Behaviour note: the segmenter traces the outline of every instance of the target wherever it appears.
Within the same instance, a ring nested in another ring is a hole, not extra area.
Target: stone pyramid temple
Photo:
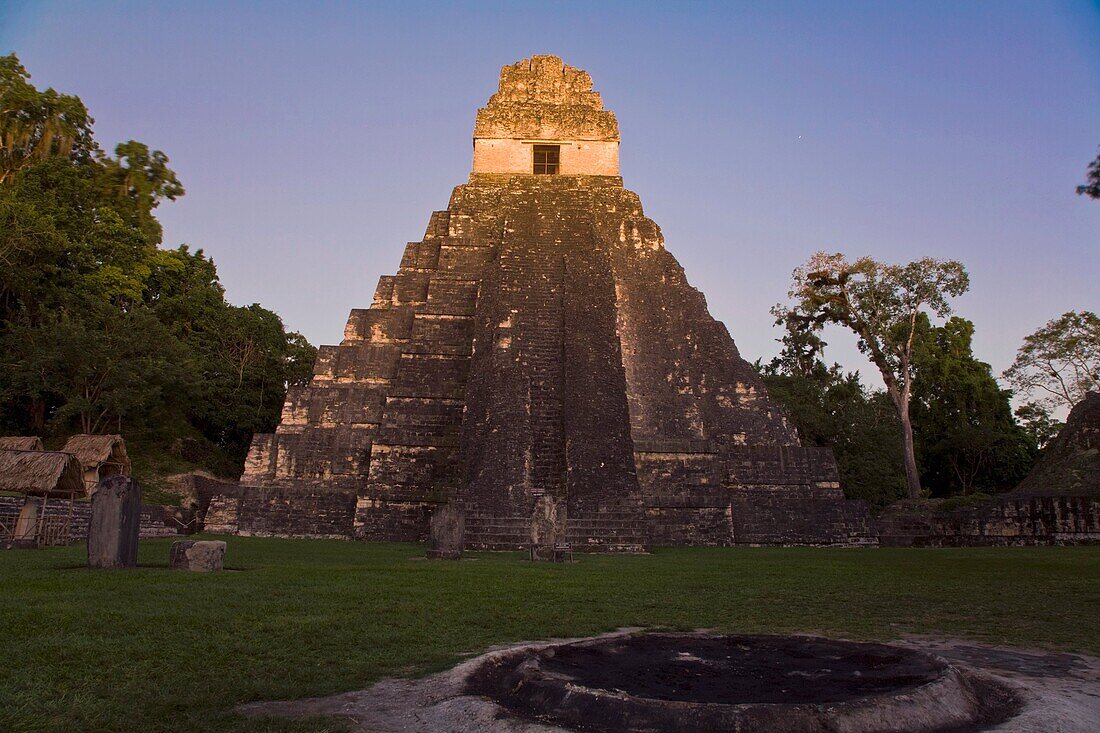
[[[464,545],[471,549],[516,549],[561,542],[579,550],[637,551],[654,544],[856,544],[873,541],[865,505],[844,500],[830,449],[804,447],[759,379],[664,243],[660,230],[618,175],[618,125],[586,73],[553,56],[536,56],[501,69],[499,89],[476,115],[470,180],[454,189],[446,209],[432,213],[423,240],[406,245],[397,274],[381,277],[369,308],[351,310],[341,345],[321,347],[310,386],[290,391],[276,433],[255,436],[238,492],[215,497],[207,514],[207,529],[253,534],[351,537],[375,540],[423,540],[435,510],[446,505],[464,516]]]

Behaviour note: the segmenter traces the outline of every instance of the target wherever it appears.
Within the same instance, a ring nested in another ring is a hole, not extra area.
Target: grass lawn
[[[982,641],[1100,653],[1100,547],[926,550],[662,548],[647,556],[580,556],[573,566],[531,564],[516,554],[479,553],[460,563],[425,561],[420,545],[228,538],[227,566],[242,571],[208,575],[167,571],[168,540],[142,541],[138,570],[92,572],[83,568],[83,546],[0,553],[0,731],[322,731],[325,724],[246,720],[230,712],[238,702],[330,694],[360,688],[386,676],[419,674],[444,668],[493,644],[558,636],[586,635],[625,626],[702,627],[751,632],[820,632],[857,638],[887,639],[909,632],[962,636]]]

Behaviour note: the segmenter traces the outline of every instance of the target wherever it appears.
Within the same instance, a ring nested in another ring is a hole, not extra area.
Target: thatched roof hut
[[[0,450],[0,491],[8,491],[31,495],[69,498],[84,493],[85,487],[80,463],[76,456],[66,452],[48,451]]]
[[[62,450],[75,455],[80,461],[81,465],[85,468],[111,463],[125,467],[124,474],[128,474],[130,469],[130,461],[127,455],[124,441],[121,435],[101,435],[80,434],[70,437]]]
[[[87,494],[93,493],[101,480],[114,475],[131,475],[131,463],[126,451],[125,443],[121,435],[101,435],[79,434],[71,437],[62,450],[75,455],[79,460],[83,470]]]
[[[44,446],[40,438],[36,436],[0,436],[0,450],[13,450],[36,451],[41,451],[45,450]]]

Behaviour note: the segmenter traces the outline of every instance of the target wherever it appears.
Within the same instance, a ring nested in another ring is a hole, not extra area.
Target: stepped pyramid
[[[625,189],[618,173],[619,128],[586,73],[553,56],[537,56],[503,68],[498,91],[476,115],[472,174],[452,194],[447,209],[433,213],[422,241],[407,244],[397,275],[381,277],[370,308],[352,310],[341,345],[321,347],[311,385],[289,392],[277,432],[255,436],[238,495],[216,497],[207,515],[207,529],[245,533],[417,540],[425,538],[433,510],[446,503],[464,513],[467,548],[514,549],[569,541],[575,549],[636,551],[653,544],[850,544],[871,541],[866,507],[843,499],[831,450],[803,447],[724,327],[709,315],[703,295],[691,286],[635,194]]]

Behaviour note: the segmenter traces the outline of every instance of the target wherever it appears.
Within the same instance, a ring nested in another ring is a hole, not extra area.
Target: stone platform
[[[892,654],[895,661],[880,668],[868,683],[879,690],[851,690],[850,702],[877,696],[906,698],[904,708],[913,700],[912,692],[941,680],[949,670],[969,681],[959,687],[950,684],[961,706],[990,704],[995,696],[1008,707],[992,706],[989,720],[954,727],[954,731],[987,731],[991,733],[1092,733],[1100,716],[1100,658],[1059,652],[1011,649],[954,639],[911,637],[885,646],[892,653],[877,656],[885,664]],[[476,689],[478,676],[489,666],[501,666],[516,655],[539,656],[565,644],[619,644],[635,636],[639,630],[626,630],[587,640],[564,640],[522,644],[497,648],[446,671],[425,678],[384,680],[367,689],[327,697],[278,702],[259,702],[240,706],[237,711],[249,716],[284,716],[289,717],[334,716],[358,733],[401,731],[408,733],[434,733],[441,730],[463,733],[563,733],[579,730],[567,723],[521,715]],[[843,661],[828,673],[845,689],[847,679],[858,684],[860,679],[850,674],[855,668],[877,665],[873,658],[850,656],[859,646],[840,642],[843,651],[826,654]],[[874,727],[857,727],[849,721],[842,731],[885,730],[896,733],[935,730],[909,718],[890,716],[869,721]],[[790,671],[811,671],[815,659],[795,648]],[[688,664],[707,657],[690,651],[684,656],[664,656],[670,664]],[[786,637],[806,639],[811,646],[831,647],[839,642],[818,637]],[[831,705],[820,701],[803,704],[827,710]],[[839,729],[808,726],[799,731],[822,731]],[[632,693],[618,691],[610,694],[619,701]],[[765,678],[776,675],[778,669],[760,670]],[[684,690],[677,689],[664,696],[681,697]],[[646,700],[661,690],[645,689]],[[820,698],[821,688],[806,691]],[[908,659],[903,653],[908,649],[916,653]],[[721,654],[719,666],[730,664]],[[596,730],[589,721],[582,729]],[[825,696],[837,697],[835,690]]]

